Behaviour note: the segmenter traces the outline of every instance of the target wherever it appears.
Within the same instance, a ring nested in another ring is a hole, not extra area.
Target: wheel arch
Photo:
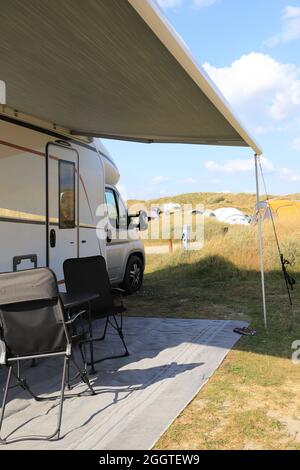
[[[145,268],[145,255],[142,251],[134,250],[128,254],[128,255],[125,262],[123,278],[125,276],[126,268],[130,259],[132,256],[136,256],[140,258],[143,264],[143,268]]]

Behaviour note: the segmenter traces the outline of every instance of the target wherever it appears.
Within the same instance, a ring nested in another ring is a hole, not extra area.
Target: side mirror
[[[141,210],[139,213],[139,222],[138,227],[137,227],[139,231],[143,231],[147,230],[148,226],[148,215],[146,211]]]
[[[146,212],[142,210],[136,214],[132,214],[128,215],[128,228],[135,228],[139,230],[139,231],[143,231],[147,230],[148,226],[148,217],[147,212]]]

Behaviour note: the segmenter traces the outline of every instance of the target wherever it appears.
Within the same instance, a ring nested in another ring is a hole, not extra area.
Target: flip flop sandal
[[[238,334],[248,336],[254,336],[256,334],[256,330],[250,327],[243,327],[241,328],[235,328],[233,331]]]

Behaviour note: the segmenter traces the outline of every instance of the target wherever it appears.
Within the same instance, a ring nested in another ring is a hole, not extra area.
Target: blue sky
[[[164,13],[187,44],[197,62],[201,63],[223,93],[242,122],[264,150],[263,162],[269,192],[275,194],[300,193],[300,1],[266,0],[157,0]],[[253,152],[249,149],[167,144],[140,144],[105,140],[104,143],[116,161],[121,173],[120,188],[128,198],[146,199],[195,191],[238,192],[254,192],[255,186],[252,161]]]

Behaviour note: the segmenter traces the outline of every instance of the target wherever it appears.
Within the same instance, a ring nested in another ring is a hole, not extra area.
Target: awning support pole
[[[263,304],[264,324],[266,330],[267,328],[267,319],[266,300],[265,289],[264,266],[263,249],[262,234],[262,227],[261,212],[259,208],[260,198],[259,186],[258,165],[258,157],[256,153],[254,157],[255,159],[255,165],[256,187],[257,208],[258,228],[259,245],[260,257],[260,265],[261,275],[262,297]]]

